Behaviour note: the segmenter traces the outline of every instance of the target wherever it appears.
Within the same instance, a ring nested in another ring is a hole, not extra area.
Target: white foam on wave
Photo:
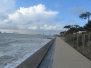
[[[34,44],[34,47],[31,46],[31,49],[27,51],[26,50],[24,54],[23,55],[22,57],[22,55],[15,59],[15,58],[6,63],[3,67],[4,68],[15,68],[17,66],[29,57],[42,47],[48,42],[51,40],[48,39],[44,39],[46,40],[41,40],[44,41],[43,44],[40,39],[41,44]],[[12,54],[9,54],[9,55],[14,57],[16,53],[17,54],[18,53],[14,51],[12,56]],[[29,44],[27,45],[31,45],[33,44]],[[23,44],[22,44],[20,45],[25,45]]]

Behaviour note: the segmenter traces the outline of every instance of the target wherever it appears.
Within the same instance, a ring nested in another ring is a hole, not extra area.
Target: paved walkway
[[[86,58],[81,54],[73,48],[68,44],[63,41],[63,40],[58,37],[57,36],[56,41],[55,47],[54,56],[53,64],[52,68],[91,68],[91,61]]]

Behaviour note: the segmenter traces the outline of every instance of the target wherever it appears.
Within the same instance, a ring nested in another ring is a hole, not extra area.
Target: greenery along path
[[[91,22],[90,18],[91,14],[90,12],[86,12],[81,14],[80,13],[79,18],[84,19],[88,19],[88,23],[87,21],[86,24],[84,26],[80,26],[76,24],[72,25],[66,25],[63,27],[67,30],[65,31],[60,32],[61,35],[66,34],[71,34],[76,33],[80,31],[91,32]]]
[[[89,60],[77,51],[68,44],[58,37],[57,36],[55,46],[54,57],[53,64],[52,68],[91,68],[91,61]]]

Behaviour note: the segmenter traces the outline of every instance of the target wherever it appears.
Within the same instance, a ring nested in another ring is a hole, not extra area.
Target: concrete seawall
[[[49,50],[55,39],[53,39],[45,45],[31,56],[28,58],[26,60],[16,67],[17,68],[38,68],[40,64],[46,55]]]
[[[47,53],[43,60],[40,64],[38,68],[52,68],[54,56],[55,46],[55,41],[57,40],[54,40],[53,44],[52,44]]]

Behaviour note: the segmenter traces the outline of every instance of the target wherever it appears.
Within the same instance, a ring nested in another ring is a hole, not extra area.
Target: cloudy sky
[[[64,30],[63,27],[65,25],[73,25],[77,24],[81,26],[84,26],[87,22],[87,20],[83,20],[79,18],[79,15],[84,12],[88,11],[91,12],[91,0],[0,0],[0,31],[3,32],[9,32],[13,33],[11,32],[27,33],[33,34],[34,32],[34,34],[43,33],[59,33]]]

